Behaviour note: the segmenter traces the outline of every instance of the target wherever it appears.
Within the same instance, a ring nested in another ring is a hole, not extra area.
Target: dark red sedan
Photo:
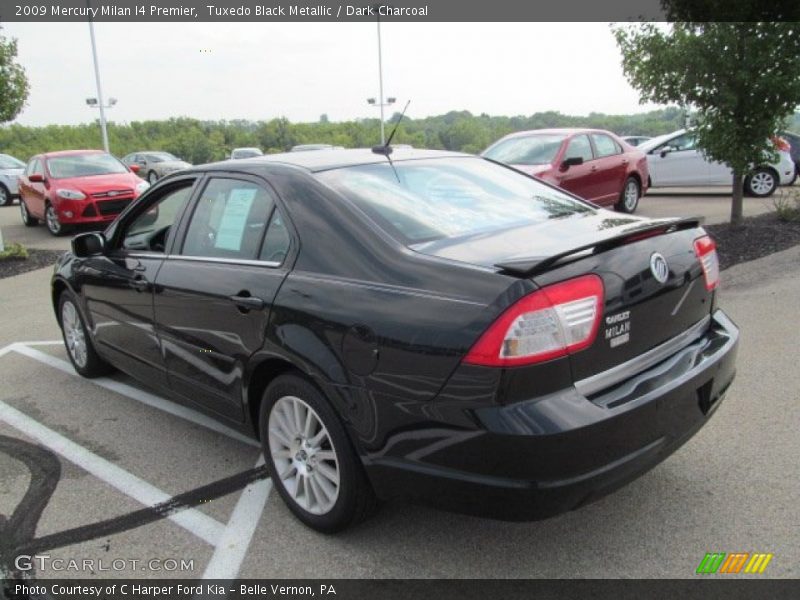
[[[19,180],[20,204],[22,220],[26,226],[34,226],[43,219],[50,233],[57,236],[65,233],[74,226],[80,224],[104,225],[111,222],[127,205],[149,187],[148,183],[137,176],[136,169],[130,168],[108,153],[95,150],[78,150],[45,153],[32,157]]]
[[[648,179],[648,166],[644,154],[628,144],[611,132],[592,129],[543,129],[513,133],[500,139],[483,152],[484,157],[512,166],[519,170],[560,187],[584,199],[603,206],[612,206],[622,212],[633,213],[636,209],[640,198],[646,191]]]

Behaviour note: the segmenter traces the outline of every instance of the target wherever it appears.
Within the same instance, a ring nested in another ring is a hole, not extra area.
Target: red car
[[[632,213],[636,210],[639,199],[646,191],[649,173],[645,155],[611,132],[592,129],[543,129],[513,133],[500,139],[483,152],[484,157],[512,166],[521,171],[558,186],[584,199],[599,205],[613,205],[617,210]]]
[[[95,150],[53,152],[37,155],[31,158],[24,172],[19,178],[20,207],[23,222],[27,226],[36,226],[40,220],[44,220],[50,233],[57,236],[65,233],[75,225],[82,224],[104,225],[110,222],[133,200],[150,186],[135,174],[138,168],[128,167],[110,154]]]

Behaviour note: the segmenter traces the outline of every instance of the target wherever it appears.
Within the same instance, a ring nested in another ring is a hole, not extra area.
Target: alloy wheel
[[[87,363],[87,349],[85,333],[79,316],[76,307],[70,300],[63,302],[61,318],[65,341],[66,345],[71,357],[79,367],[85,367]]]
[[[58,218],[52,205],[48,205],[46,209],[45,217],[47,226],[50,232],[56,235],[61,234],[62,226]]]
[[[285,396],[278,399],[272,407],[269,415],[268,438],[270,452],[280,484],[301,509],[315,515],[324,515],[332,510],[339,495],[340,483],[339,461],[329,433],[316,411],[299,397]]]
[[[760,171],[751,176],[750,182],[750,187],[753,193],[758,196],[765,196],[770,194],[776,185],[775,177],[767,171]]]
[[[3,206],[10,202],[10,197],[9,193],[3,185],[0,185],[0,206]]]
[[[639,197],[639,188],[637,182],[631,179],[627,182],[624,193],[624,203],[627,210],[633,211],[636,207]]]
[[[23,223],[27,224],[29,222],[30,216],[29,216],[27,208],[24,201],[20,201],[20,210]]]
[[[157,174],[155,172],[151,171],[148,176],[148,182],[152,185],[153,185],[157,182],[158,178]]]

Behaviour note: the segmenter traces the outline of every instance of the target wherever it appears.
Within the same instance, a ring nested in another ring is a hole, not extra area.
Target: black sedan
[[[367,517],[380,499],[403,498],[461,511],[513,520],[542,518],[582,506],[628,482],[666,458],[707,422],[734,378],[738,329],[715,304],[719,273],[715,244],[695,220],[651,220],[607,212],[514,170],[481,158],[453,153],[399,149],[390,154],[375,149],[286,154],[196,167],[164,178],[139,198],[103,233],[77,235],[52,278],[52,299],[71,361],[80,374],[93,378],[116,368],[259,438],[276,488],[298,518],[311,527],[330,533]]]

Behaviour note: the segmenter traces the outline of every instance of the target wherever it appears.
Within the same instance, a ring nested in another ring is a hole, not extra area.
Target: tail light
[[[784,137],[776,136],[771,139],[779,151],[789,152],[792,149],[789,143]]]
[[[542,288],[522,298],[502,313],[482,335],[464,358],[465,363],[477,365],[502,367],[535,364],[583,350],[593,343],[600,323],[604,293],[602,280],[596,275],[588,275]]]
[[[706,289],[710,291],[714,289],[718,286],[720,278],[718,256],[716,250],[716,244],[712,238],[706,235],[694,241],[694,247],[695,253],[701,264],[704,274]]]

